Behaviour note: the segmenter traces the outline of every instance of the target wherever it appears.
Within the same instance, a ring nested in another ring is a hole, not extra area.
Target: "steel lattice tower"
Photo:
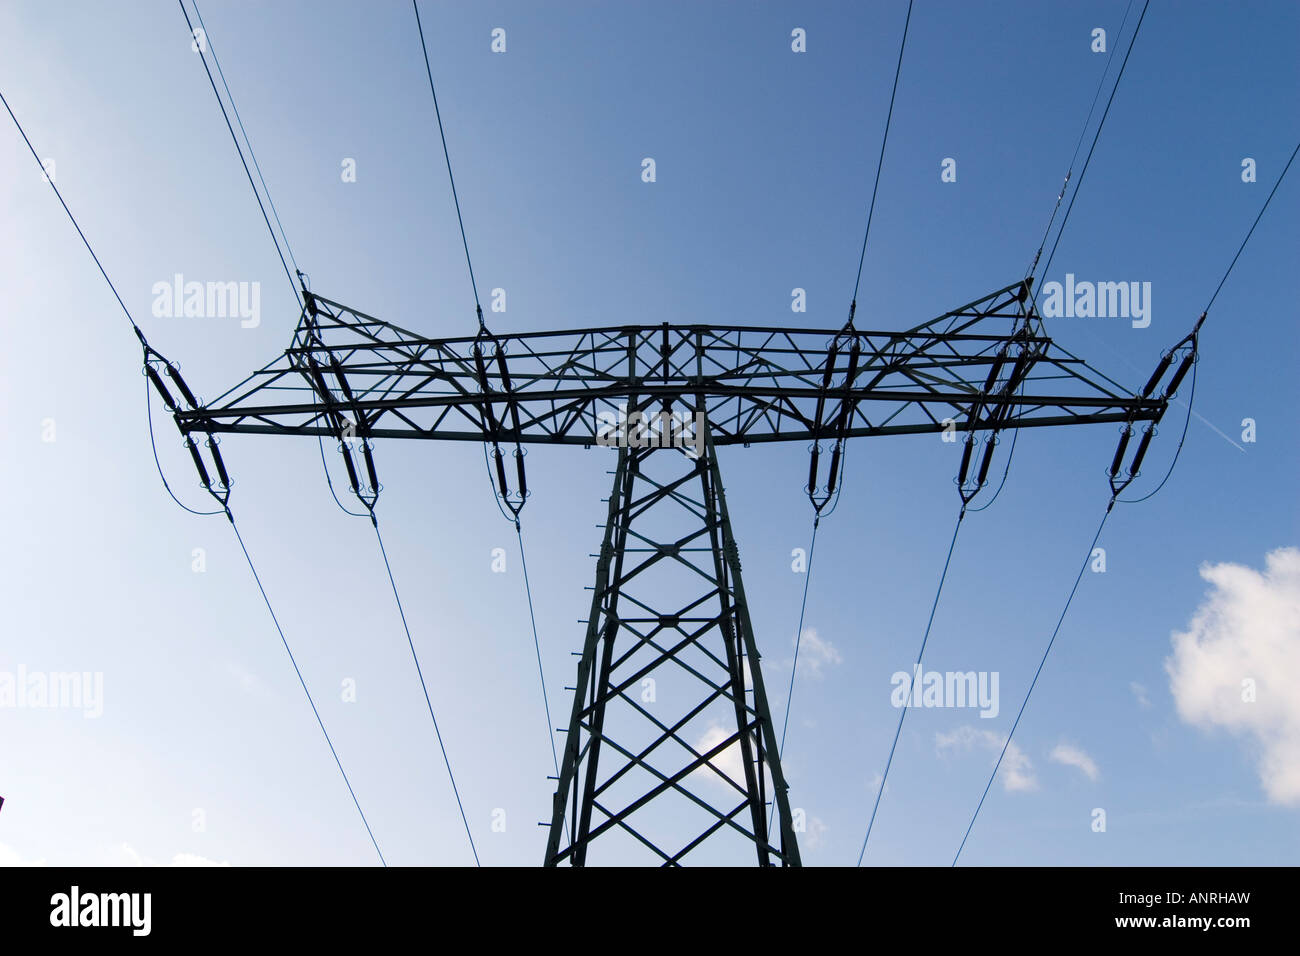
[[[592,841],[608,833],[651,853],[655,862],[674,864],[707,838],[750,844],[760,864],[800,862],[742,580],[739,555],[728,515],[716,457],[706,440],[703,454],[693,458],[677,448],[620,449],[584,643],[545,862],[585,864]],[[779,840],[766,834],[768,792],[778,802]],[[719,788],[730,794],[724,807],[714,807]],[[670,823],[690,833],[689,839],[673,834]],[[683,817],[699,822],[682,828]]]
[[[741,574],[740,552],[728,517],[717,449],[771,441],[812,443],[808,494],[821,505],[836,489],[844,443],[855,437],[950,432],[965,434],[959,483],[964,502],[984,484],[998,434],[1008,429],[1114,422],[1124,426],[1110,475],[1118,475],[1136,424],[1147,423],[1127,473],[1135,475],[1169,399],[1193,358],[1187,339],[1168,353],[1140,393],[1130,393],[1051,341],[1033,309],[1028,279],[905,331],[690,325],[618,326],[494,336],[483,327],[474,337],[429,339],[310,293],[290,346],[280,357],[211,402],[199,404],[172,364],[147,348],[147,369],[187,442],[205,487],[224,502],[230,483],[214,436],[225,433],[325,436],[338,440],[352,490],[371,508],[379,492],[372,440],[388,438],[483,442],[491,446],[498,496],[517,515],[528,495],[521,445],[620,443],[549,831],[545,864],[600,862],[608,849],[638,848],[649,862],[676,864],[707,843],[709,858],[798,866],[799,852]],[[636,415],[677,424],[679,442],[660,440],[654,428],[611,429]],[[515,487],[509,487],[504,446],[514,445]],[[1184,345],[1185,357],[1160,395],[1157,390]],[[768,801],[776,802],[774,831],[766,825]],[[204,437],[214,481],[196,436]],[[182,393],[175,399],[162,375]]]

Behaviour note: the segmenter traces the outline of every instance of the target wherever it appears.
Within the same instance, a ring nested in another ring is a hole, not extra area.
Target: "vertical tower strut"
[[[597,837],[603,852],[589,858],[626,860],[637,847],[654,863],[678,866],[689,853],[701,863],[735,862],[751,851],[760,865],[800,865],[799,854],[733,535],[712,441],[701,435],[698,458],[679,448],[620,448],[560,774],[544,864],[585,865]],[[769,791],[777,803],[777,842],[768,833],[765,810]]]

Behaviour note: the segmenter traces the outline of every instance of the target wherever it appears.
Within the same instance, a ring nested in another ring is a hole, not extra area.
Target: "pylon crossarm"
[[[904,332],[690,325],[620,326],[494,336],[491,355],[482,354],[482,336],[430,339],[313,295],[314,316],[305,313],[285,354],[212,402],[175,412],[181,431],[330,435],[336,427],[330,419],[341,403],[351,410],[368,437],[588,445],[613,443],[626,433],[629,413],[655,417],[654,408],[671,407],[681,418],[706,417],[716,445],[909,434],[980,427],[971,415],[976,405],[1000,414],[1004,428],[1155,420],[1163,410],[1159,399],[1130,394],[1038,333],[1017,284]],[[988,375],[1010,343],[1030,356],[1022,382],[1010,392],[984,388]],[[311,372],[312,365],[330,372],[346,403],[322,394]]]

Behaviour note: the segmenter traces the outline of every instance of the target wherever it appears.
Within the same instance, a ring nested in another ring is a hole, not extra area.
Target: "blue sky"
[[[225,521],[182,513],[160,488],[150,455],[137,343],[8,118],[0,143],[0,282],[8,316],[0,373],[3,630],[0,672],[102,672],[104,711],[0,708],[0,861],[373,864],[374,856]],[[846,316],[906,3],[816,5],[428,3],[421,8],[479,286],[509,293],[496,332],[660,321],[840,326]],[[1281,864],[1298,858],[1300,715],[1286,696],[1300,676],[1291,576],[1215,589],[1198,569],[1227,562],[1263,573],[1268,554],[1297,542],[1295,406],[1297,185],[1286,181],[1206,322],[1196,396],[1195,419],[1174,478],[1151,502],[1119,508],[1106,527],[1107,573],[1087,574],[1016,737],[1033,787],[994,786],[962,859],[965,864]],[[298,313],[177,6],[19,3],[0,7],[0,85],[142,328],[202,397],[211,398],[286,347]],[[472,333],[473,303],[409,4],[210,3],[200,7],[299,263],[321,294],[431,336]],[[1152,283],[1152,323],[1059,318],[1048,332],[1132,389],[1195,322],[1296,141],[1300,12],[1293,4],[1153,3],[1049,275]],[[1094,26],[1115,42],[1125,3],[921,3],[912,22],[859,299],[858,327],[905,328],[1020,279],[1037,246],[1106,59],[1088,48]],[[472,863],[370,528],[334,509],[313,441],[231,435],[222,446],[237,484],[231,506],[390,864]],[[535,865],[544,851],[551,759],[513,530],[494,508],[478,446],[388,442],[378,447],[385,538],[483,863]],[[957,511],[958,446],[921,436],[854,442],[841,504],[820,530],[805,626],[831,647],[818,674],[800,664],[785,762],[792,803],[817,822],[802,842],[807,864],[853,863],[896,722],[889,676],[913,661]],[[916,709],[907,719],[866,862],[948,864],[992,765],[985,738],[1006,733],[1103,510],[1116,429],[1104,425],[1024,434],[1004,494],[963,529],[926,654],[927,669],[999,672],[1001,714]],[[552,714],[566,714],[607,484],[608,452],[534,448],[524,523]],[[783,709],[803,580],[789,565],[811,530],[803,446],[727,449],[721,460],[773,707]],[[261,320],[154,318],[152,286],[178,273],[195,280],[261,282]],[[170,421],[156,412],[162,465],[184,501],[207,507]],[[1172,408],[1137,490],[1145,494],[1173,454],[1183,411]],[[1198,679],[1171,685],[1172,634],[1192,633],[1182,664]],[[1255,711],[1223,704],[1244,674],[1260,681]],[[1051,758],[1063,743],[1089,756],[1097,773]],[[807,289],[808,313],[790,313],[793,287]],[[510,554],[507,574],[491,573],[494,547]],[[1242,158],[1257,160],[1258,183],[1241,182]],[[494,27],[507,30],[507,53],[489,51]],[[793,28],[807,30],[807,53],[790,51]],[[957,159],[957,182],[939,181],[945,157]],[[657,160],[657,182],[640,181],[645,156]],[[356,680],[357,702],[340,700],[342,680]],[[1106,809],[1107,832],[1092,831],[1093,808]]]

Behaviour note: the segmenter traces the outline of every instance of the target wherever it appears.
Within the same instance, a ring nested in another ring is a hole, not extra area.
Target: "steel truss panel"
[[[733,861],[747,848],[759,865],[799,865],[799,854],[732,531],[713,447],[707,443],[695,459],[680,449],[620,449],[562,763],[545,859],[546,865],[586,865],[596,846],[667,866],[680,865],[689,853],[702,862]],[[767,833],[767,795],[776,800],[777,836]]]

